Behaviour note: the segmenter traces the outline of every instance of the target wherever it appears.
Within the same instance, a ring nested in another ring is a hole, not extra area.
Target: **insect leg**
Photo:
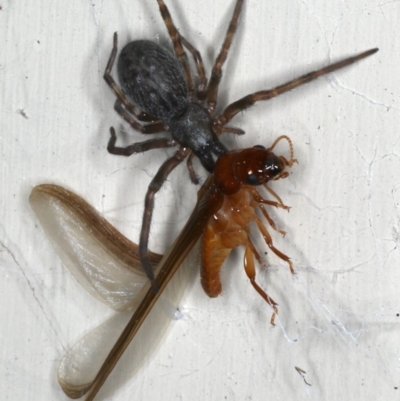
[[[255,207],[260,205],[258,204],[260,204],[272,206],[277,208],[281,208],[286,210],[290,210],[290,207],[285,205],[282,201],[280,197],[271,189],[268,186],[264,185],[264,187],[279,201],[273,201],[262,198],[260,194],[257,189],[253,187],[249,187],[248,190],[251,193],[255,203]]]
[[[155,284],[153,268],[149,259],[148,250],[148,244],[150,228],[154,206],[154,199],[156,194],[160,189],[166,179],[171,172],[176,167],[187,157],[190,152],[190,149],[180,147],[178,151],[170,158],[165,161],[160,168],[149,185],[145,198],[145,204],[139,243],[139,254],[142,265],[145,272],[152,283],[153,290],[157,293],[158,289]]]
[[[258,227],[265,241],[268,246],[277,256],[283,260],[288,263],[290,270],[292,274],[295,274],[294,267],[293,269],[293,264],[289,257],[282,253],[281,251],[274,247],[273,242],[271,236],[268,231],[259,218],[257,218],[256,221]]]
[[[252,249],[255,246],[247,244],[244,256],[244,265],[245,271],[252,285],[255,289],[261,296],[273,309],[273,313],[271,317],[271,324],[274,325],[275,316],[278,312],[277,303],[255,282],[256,273],[254,261],[254,255]],[[250,239],[247,240],[251,243]]]
[[[277,199],[280,206],[276,206],[279,207],[281,207],[287,210],[290,210],[290,207],[285,205],[281,199],[278,195],[278,194],[265,184],[264,185],[265,189],[276,199]],[[263,203],[265,202],[260,202]]]
[[[286,235],[286,232],[284,230],[278,229],[273,219],[271,218],[263,205],[259,205],[259,207],[262,213],[272,228],[276,231],[280,233],[284,236]]]
[[[228,54],[237,26],[238,21],[241,11],[243,3],[243,0],[237,0],[231,21],[229,26],[221,49],[219,54],[216,59],[213,67],[211,77],[208,86],[207,91],[208,109],[211,114],[215,113],[215,109],[217,101],[218,89],[222,76],[222,68],[227,58]]]
[[[172,18],[168,9],[163,0],[157,0],[160,10],[160,12],[167,28],[170,37],[173,43],[174,50],[177,57],[182,65],[186,80],[188,86],[189,96],[192,97],[194,92],[194,83],[192,78],[189,64],[187,56],[183,48],[181,37],[178,31],[173,22]]]
[[[269,100],[304,84],[312,81],[323,75],[325,75],[347,66],[367,57],[377,52],[379,49],[372,49],[355,56],[354,56],[333,64],[321,69],[307,74],[269,90],[264,90],[248,95],[229,105],[218,119],[218,122],[223,125],[230,121],[236,114],[250,107],[260,100]]]
[[[266,264],[265,263],[262,259],[258,251],[254,245],[248,237],[248,246],[250,247],[254,257],[255,257],[258,262],[262,267],[267,268]]]

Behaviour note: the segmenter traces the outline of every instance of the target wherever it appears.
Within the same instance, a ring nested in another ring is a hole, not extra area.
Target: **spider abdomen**
[[[118,75],[121,86],[124,92],[141,111],[152,115],[164,122],[168,122],[172,118],[180,115],[185,112],[188,105],[188,91],[181,65],[176,57],[165,48],[151,41],[143,40],[139,40],[128,43],[121,51],[118,61]]]

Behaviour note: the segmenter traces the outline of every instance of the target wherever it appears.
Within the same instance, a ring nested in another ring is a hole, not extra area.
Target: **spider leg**
[[[357,55],[332,64],[319,70],[309,73],[269,90],[264,90],[248,95],[229,105],[217,119],[218,123],[224,125],[232,119],[238,113],[250,107],[260,100],[269,100],[304,84],[312,81],[323,75],[325,75],[347,66],[367,57],[377,52],[379,49],[372,49]]]
[[[277,256],[283,260],[288,263],[290,270],[292,274],[295,274],[294,267],[293,269],[293,264],[289,257],[282,253],[281,251],[274,247],[273,242],[271,236],[268,231],[259,218],[257,218],[256,221],[258,227],[264,239],[264,240],[268,246]]]
[[[148,122],[157,121],[157,118],[151,115],[142,112],[135,107],[127,98],[122,90],[117,84],[113,78],[111,74],[112,69],[115,61],[118,49],[118,36],[116,31],[113,37],[113,46],[103,77],[108,85],[112,90],[119,100],[130,113],[134,115],[138,120]]]
[[[163,0],[157,0],[159,6],[160,12],[168,31],[170,37],[173,43],[174,50],[177,57],[182,65],[187,84],[188,85],[189,97],[192,97],[194,92],[194,84],[189,65],[188,59],[183,47],[180,34],[174,24],[172,18],[168,9]]]
[[[221,129],[221,133],[227,133],[237,135],[244,135],[245,133],[245,131],[244,130],[232,127],[222,127]]]
[[[251,245],[251,241],[248,237],[248,244],[246,247],[244,255],[244,265],[245,271],[251,283],[254,288],[261,296],[273,309],[273,313],[271,317],[271,324],[274,325],[275,316],[278,312],[277,303],[255,282],[256,274],[253,251],[254,247],[252,243]]]
[[[117,147],[115,146],[117,138],[116,136],[115,129],[111,126],[110,131],[111,136],[108,144],[107,149],[109,153],[114,155],[129,156],[135,153],[142,153],[152,149],[170,147],[176,146],[177,145],[176,141],[170,139],[164,138],[156,138],[132,144],[126,147]]]
[[[125,121],[129,123],[131,127],[143,134],[152,134],[166,131],[167,130],[162,122],[158,122],[150,123],[146,125],[140,123],[124,108],[123,104],[120,99],[117,99],[114,105],[114,109]]]
[[[208,109],[211,114],[215,113],[215,109],[217,101],[218,89],[222,76],[222,67],[226,60],[233,38],[234,34],[236,30],[238,21],[241,11],[243,3],[243,0],[237,0],[231,21],[229,26],[221,49],[219,54],[216,59],[213,67],[211,77],[208,86],[207,91]]]
[[[195,156],[193,152],[191,152],[187,160],[187,170],[188,168],[190,178],[193,184],[197,185],[199,184],[199,180],[197,175],[194,169],[193,163],[193,159]]]
[[[139,243],[139,256],[144,270],[152,284],[153,291],[157,292],[158,289],[155,283],[155,279],[153,269],[148,254],[148,244],[150,228],[154,206],[154,202],[155,196],[172,170],[180,164],[190,153],[190,149],[180,147],[178,151],[170,158],[163,163],[149,185],[145,198],[145,204]]]
[[[181,35],[181,40],[184,47],[191,53],[196,66],[197,72],[199,78],[199,82],[197,88],[197,100],[204,101],[206,96],[207,78],[205,72],[204,64],[200,53],[193,45],[182,36]]]

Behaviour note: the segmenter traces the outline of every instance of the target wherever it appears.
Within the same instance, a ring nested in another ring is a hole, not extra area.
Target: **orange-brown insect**
[[[187,223],[174,243],[158,264],[156,282],[159,291],[155,293],[137,265],[137,246],[125,238],[96,213],[89,205],[76,195],[59,187],[48,185],[39,186],[32,191],[31,200],[32,205],[61,258],[77,279],[99,299],[117,309],[134,308],[134,313],[115,344],[103,360],[96,358],[100,365],[88,363],[86,358],[97,351],[88,352],[89,348],[95,346],[87,336],[70,351],[62,361],[59,372],[59,381],[65,393],[74,399],[86,395],[86,401],[93,399],[130,343],[140,355],[146,355],[161,338],[163,330],[159,333],[148,319],[149,314],[159,307],[158,298],[163,297],[163,303],[170,303],[164,295],[175,296],[175,291],[166,288],[187,255],[203,234],[202,263],[202,284],[209,296],[217,296],[220,290],[219,269],[229,252],[236,246],[245,245],[245,268],[253,286],[274,309],[272,323],[277,312],[276,303],[255,283],[254,257],[260,261],[260,257],[248,236],[250,222],[255,221],[271,250],[292,266],[288,257],[274,248],[267,230],[255,214],[255,209],[259,207],[273,229],[277,229],[263,205],[287,208],[273,191],[267,188],[277,201],[263,199],[254,186],[265,185],[268,181],[287,177],[286,167],[291,167],[295,161],[289,137],[281,136],[268,150],[260,146],[249,149],[233,151],[218,160],[215,172],[199,192],[199,200]],[[290,160],[274,155],[272,150],[281,139],[287,140],[290,147]],[[119,291],[118,286],[125,286],[129,282],[138,288],[131,295],[129,288]],[[165,314],[160,317],[164,321],[161,325],[168,325],[168,318]],[[118,277],[111,277],[110,266]],[[154,261],[160,258],[154,254]],[[184,286],[183,281],[178,287]]]
[[[274,319],[277,312],[277,304],[255,281],[256,273],[255,269],[254,258],[262,265],[262,260],[249,235],[251,222],[255,222],[267,245],[275,254],[289,264],[290,270],[294,274],[292,262],[286,255],[274,247],[271,236],[260,218],[255,214],[258,208],[274,230],[278,231],[284,235],[284,231],[278,229],[264,206],[268,205],[280,208],[289,209],[273,191],[266,186],[268,181],[287,177],[288,173],[284,167],[292,167],[294,160],[292,143],[287,136],[280,136],[268,150],[260,146],[238,151],[233,151],[218,159],[213,179],[216,202],[215,209],[217,209],[209,220],[202,237],[202,250],[201,283],[206,293],[211,297],[217,297],[222,290],[219,274],[223,263],[234,247],[245,245],[244,264],[245,271],[255,289],[274,310],[271,321],[274,325]],[[276,156],[272,151],[278,142],[284,139],[289,143],[290,151],[290,159],[288,160],[282,156]],[[276,201],[264,199],[254,186],[264,185],[269,192],[273,195]]]

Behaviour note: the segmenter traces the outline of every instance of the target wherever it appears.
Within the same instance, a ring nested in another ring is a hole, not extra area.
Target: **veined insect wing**
[[[128,240],[96,212],[90,205],[77,195],[61,187],[50,185],[41,185],[33,189],[30,200],[33,209],[57,253],[65,265],[84,287],[99,300],[116,309],[126,309],[135,310],[150,287],[147,278],[141,270],[137,252],[137,245]],[[58,373],[58,379],[63,390],[70,398],[79,398],[89,391],[116,341],[132,315],[130,311],[119,314],[93,330],[74,345],[67,353],[61,362]],[[194,279],[197,271],[192,265],[187,264],[177,272],[152,308],[130,345],[128,352],[131,356],[129,364],[130,372],[138,370],[146,361],[167,330],[188,282]],[[153,264],[160,259],[161,255],[151,254]],[[118,286],[123,289],[119,298]],[[174,256],[173,250],[168,253]]]
[[[48,238],[64,265],[84,288],[93,296],[111,308],[120,311],[135,307],[140,292],[147,279],[141,268],[136,245],[125,237],[95,211],[96,210],[80,197],[73,193],[59,186],[44,184],[34,188],[30,196],[30,204]],[[161,260],[162,255],[151,254],[151,259],[154,266]]]

